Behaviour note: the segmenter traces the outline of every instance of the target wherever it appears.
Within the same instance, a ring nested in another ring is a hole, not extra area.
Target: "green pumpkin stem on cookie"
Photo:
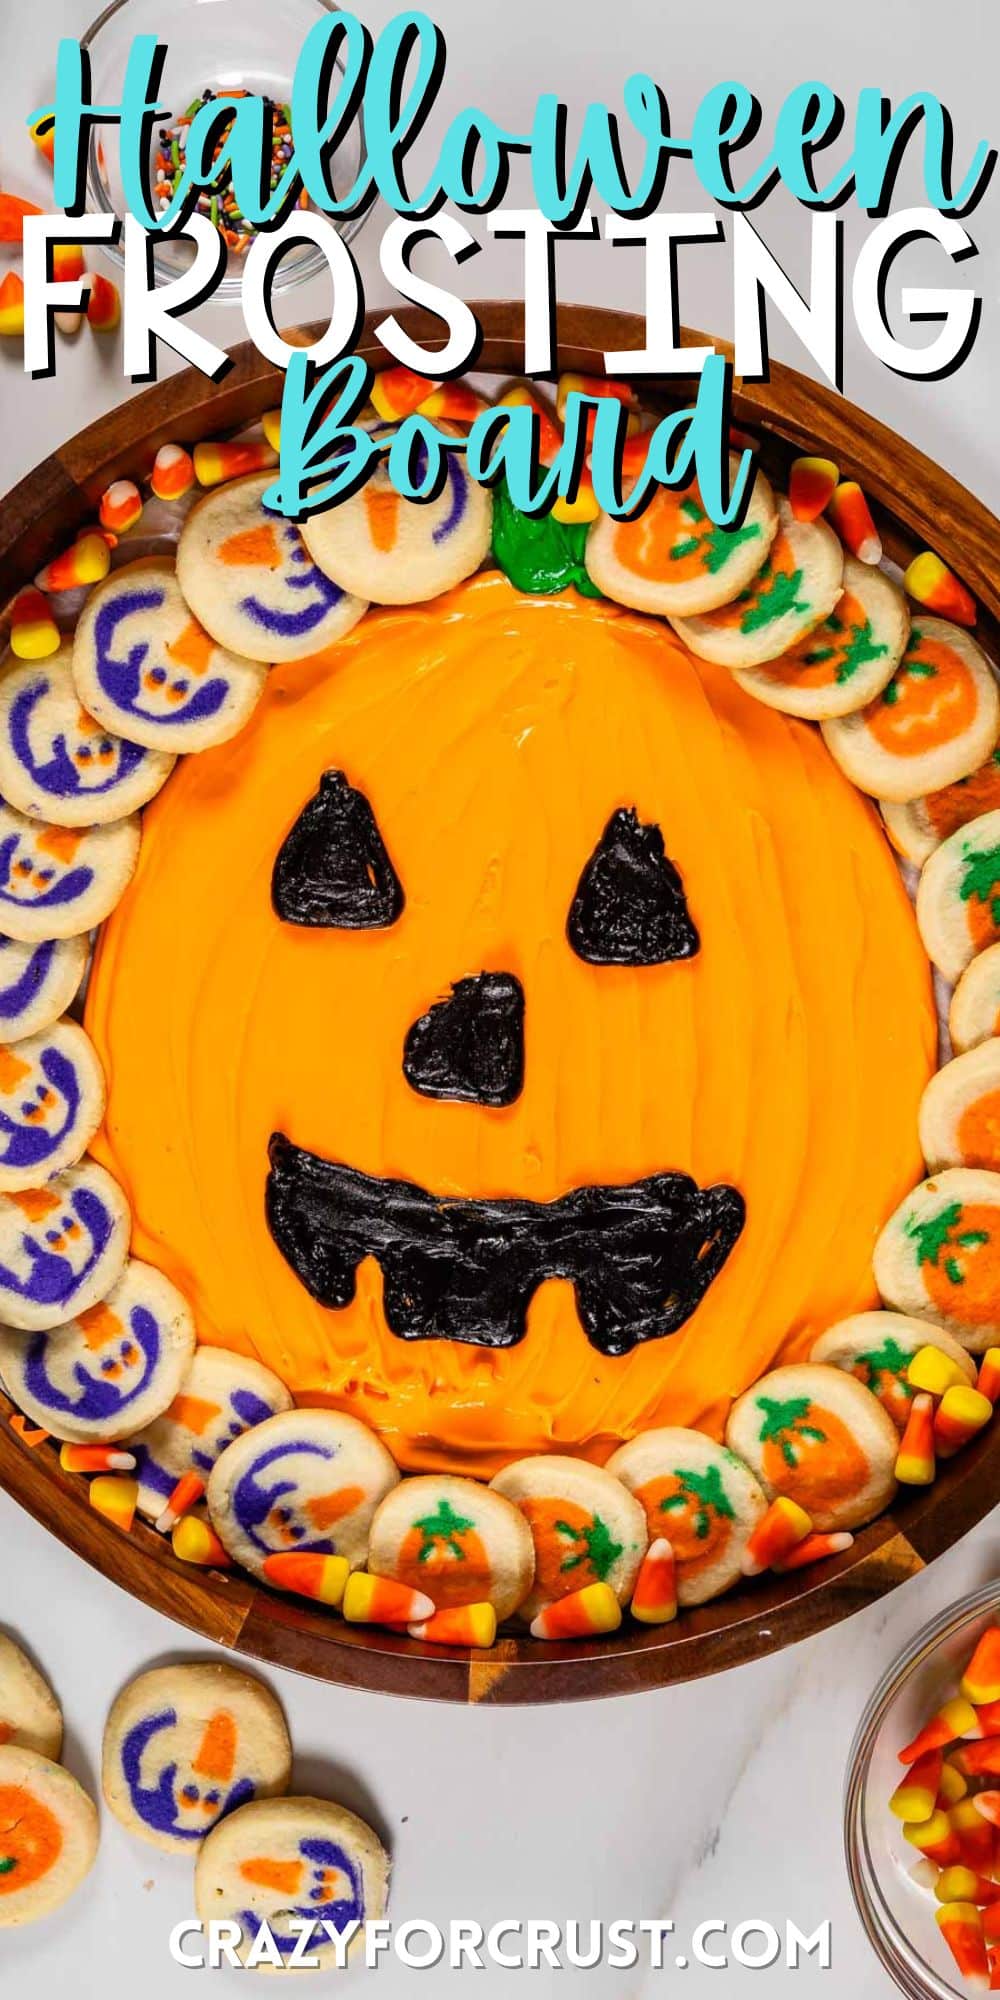
[[[984,906],[988,906],[993,924],[1000,929],[1000,846],[984,850],[967,849],[959,891],[962,902],[969,902],[974,898]]]
[[[713,523],[693,496],[689,496],[682,502],[679,511],[691,522],[691,534],[673,545],[670,551],[670,561],[678,561],[691,556],[700,556],[708,574],[715,575],[731,557],[738,547],[760,536],[760,526],[754,523],[736,530],[726,530]]]
[[[858,1353],[856,1361],[866,1371],[866,1384],[877,1394],[881,1385],[887,1381],[895,1381],[908,1397],[913,1393],[905,1379],[912,1353],[904,1350],[890,1335],[879,1347]]]
[[[475,1523],[469,1518],[457,1514],[447,1499],[442,1498],[433,1513],[417,1519],[413,1524],[423,1538],[418,1558],[422,1562],[428,1560],[439,1545],[445,1547],[458,1560],[465,1561],[466,1553],[460,1538],[474,1529]]]
[[[836,643],[826,646],[817,645],[808,649],[803,656],[806,666],[817,666],[828,660],[836,658],[835,680],[838,685],[844,685],[864,666],[886,655],[888,648],[884,643],[875,643],[870,621],[845,627],[834,611],[826,621],[823,630],[830,629],[835,635]]]
[[[624,1544],[615,1541],[607,1525],[600,1515],[595,1514],[588,1525],[576,1528],[561,1519],[554,1524],[556,1533],[568,1539],[573,1545],[574,1552],[567,1555],[560,1566],[562,1572],[568,1572],[586,1563],[599,1581],[604,1581],[618,1557],[622,1554]]]
[[[961,1203],[951,1203],[936,1216],[920,1221],[909,1219],[904,1227],[916,1247],[918,1264],[930,1264],[943,1269],[951,1285],[962,1285],[965,1275],[960,1260],[952,1253],[942,1258],[942,1253],[979,1247],[989,1242],[989,1236],[985,1231],[976,1229],[961,1230],[960,1226],[964,1210]]]
[[[757,1399],[757,1406],[765,1418],[759,1432],[761,1444],[771,1442],[777,1444],[787,1465],[794,1468],[799,1462],[794,1447],[795,1440],[809,1440],[818,1444],[826,1442],[826,1432],[807,1422],[812,1406],[807,1397],[778,1401],[763,1397]]]
[[[727,1495],[718,1468],[713,1465],[701,1473],[690,1470],[677,1472],[676,1476],[679,1492],[660,1501],[661,1512],[667,1513],[676,1508],[683,1508],[689,1499],[695,1502],[694,1533],[699,1540],[708,1538],[713,1518],[732,1521],[735,1517],[733,1507]]]
[[[808,599],[799,599],[798,593],[803,581],[802,569],[775,572],[769,558],[755,584],[747,594],[747,607],[740,621],[740,631],[746,634],[758,630],[791,614],[806,614],[809,609]]]

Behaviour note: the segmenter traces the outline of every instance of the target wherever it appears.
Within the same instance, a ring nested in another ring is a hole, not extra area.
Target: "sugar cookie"
[[[79,990],[90,950],[86,935],[31,944],[0,936],[0,1044],[11,1044],[49,1028],[66,1010]]]
[[[149,1518],[158,1518],[182,1474],[195,1472],[206,1482],[219,1454],[246,1431],[292,1405],[292,1397],[279,1378],[255,1360],[208,1344],[198,1346],[176,1396],[163,1414],[130,1440],[137,1456],[138,1509]]]
[[[0,1631],[0,1745],[10,1744],[30,1750],[40,1756],[57,1761],[61,1751],[63,1735],[63,1718],[58,1702],[44,1677],[12,1638]]]
[[[901,1432],[905,1427],[914,1392],[905,1378],[911,1361],[919,1350],[930,1345],[938,1349],[963,1372],[970,1384],[974,1384],[976,1371],[966,1352],[946,1330],[926,1321],[898,1313],[875,1310],[852,1315],[832,1325],[814,1344],[808,1357],[811,1362],[840,1368],[852,1375],[876,1397]]]
[[[950,835],[929,857],[922,870],[916,898],[917,921],[925,949],[946,980],[953,984],[977,953],[1000,941],[1000,809],[980,816]]]
[[[824,739],[835,760],[858,788],[880,800],[905,803],[946,787],[976,771],[995,748],[1000,727],[1000,697],[992,667],[971,635],[946,621],[920,616],[914,621],[904,656],[889,683],[864,709],[821,725]]]
[[[837,537],[822,519],[809,524],[796,521],[784,496],[778,498],[779,528],[762,569],[733,601],[708,614],[669,620],[680,638],[692,653],[733,670],[746,670],[782,655],[830,614],[841,595],[844,563],[843,552]]]
[[[903,592],[880,570],[847,556],[844,563],[844,592],[826,618],[774,661],[736,674],[741,688],[769,706],[806,719],[823,720],[845,715],[866,705],[890,680],[904,654],[911,624]]]
[[[521,1510],[500,1493],[462,1476],[422,1475],[402,1481],[381,1503],[372,1522],[368,1566],[373,1573],[396,1580],[429,1595],[438,1611],[476,1602],[492,1602],[499,1621],[519,1608],[532,1586],[535,1559],[531,1528]]]
[[[554,1454],[517,1459],[493,1478],[491,1487],[517,1506],[528,1522],[534,1546],[535,1575],[533,1589],[519,1607],[519,1616],[528,1623],[544,1605],[595,1582],[607,1583],[623,1605],[628,1602],[648,1541],[645,1511],[619,1479],[585,1460]]]
[[[74,1021],[63,1019],[40,1033],[10,1046],[0,1044],[0,1192],[13,1193],[35,1186],[81,1159],[103,1119],[106,1095],[103,1071],[89,1035]]]
[[[275,478],[271,472],[230,482],[208,492],[187,515],[176,550],[177,579],[188,607],[219,644],[249,659],[271,663],[306,656],[334,643],[355,625],[368,607],[365,601],[342,590],[311,560],[297,525],[263,508],[262,497]]]
[[[876,1243],[873,1262],[876,1285],[886,1305],[941,1325],[972,1353],[981,1352],[1000,1341],[1000,1174],[981,1169],[949,1168],[925,1180],[903,1202],[885,1226]]]
[[[786,1365],[770,1372],[735,1401],[726,1428],[726,1443],[745,1460],[771,1499],[785,1494],[805,1509],[818,1532],[856,1528],[886,1508],[895,1493],[894,1467],[899,1448],[899,1432],[880,1402],[857,1379],[838,1368],[810,1363]]]
[[[296,1409],[274,1416],[228,1447],[213,1469],[206,1492],[211,1524],[234,1560],[261,1576],[266,1555],[291,1550],[344,1555],[354,1568],[363,1565],[367,1556],[369,1527],[377,1504],[401,1476],[389,1452],[379,1438],[357,1419],[330,1409]]]
[[[285,1793],[291,1772],[291,1745],[283,1711],[276,1697],[262,1681],[225,1663],[201,1662],[157,1668],[139,1675],[121,1691],[109,1712],[103,1738],[102,1787],[106,1804],[125,1828],[166,1852],[189,1852],[229,1813],[252,1800]]]
[[[732,1453],[702,1433],[679,1427],[661,1427],[638,1435],[620,1447],[607,1462],[606,1469],[632,1490],[645,1511],[650,1540],[667,1537],[675,1553],[678,1601],[683,1605],[697,1605],[719,1595],[740,1579],[743,1550],[767,1503],[754,1476]]]
[[[732,531],[716,526],[705,512],[696,480],[681,488],[657,488],[648,506],[636,519],[617,521],[602,512],[591,528],[586,542],[586,566],[591,579],[606,596],[635,609],[664,616],[688,616],[707,613],[735,598],[759,572],[778,531],[778,511],[768,479],[758,470],[742,526]],[[739,456],[730,454],[729,477],[732,482],[739,467]]]
[[[462,455],[449,451],[444,485],[438,497],[425,503],[402,498],[391,483],[383,461],[356,494],[325,511],[311,515],[301,525],[301,535],[311,556],[325,574],[356,598],[380,604],[424,603],[455,586],[480,566],[490,549],[492,501],[491,492],[469,478]]]
[[[307,1947],[325,1969],[336,1964],[337,1947],[331,1935],[354,1923],[358,1928],[346,1950],[349,1963],[366,1922],[381,1919],[386,1909],[389,1868],[387,1853],[371,1828],[351,1811],[330,1801],[307,1797],[252,1801],[225,1819],[208,1836],[198,1852],[195,1870],[195,1907],[203,1923],[225,1918],[240,1922],[243,1935],[236,1949],[243,1965],[253,1961],[253,1948],[265,1922],[282,1957],[290,1958],[299,1941],[298,1926],[313,1918],[318,1931]]]
[[[0,1323],[30,1332],[47,1330],[87,1310],[106,1296],[119,1277],[126,1261],[131,1220],[125,1196],[110,1174],[89,1159],[53,1177],[43,1187],[0,1196]]]
[[[919,1113],[919,1135],[921,1150],[930,1172],[945,1167],[964,1167],[1000,1170],[1000,1039],[992,1037],[947,1063],[931,1078],[923,1093]]]
[[[961,975],[953,992],[949,1015],[949,1035],[955,1053],[962,1053],[990,1037],[1000,1034],[1000,942],[986,948],[972,960]]]
[[[98,1848],[99,1826],[96,1807],[73,1776],[61,1766],[29,1749],[9,1744],[0,1747],[0,1927],[25,1925],[53,1912],[75,1892],[91,1869]]]
[[[988,811],[1000,809],[1000,749],[994,749],[981,766],[970,775],[940,790],[903,803],[881,802],[881,811],[892,842],[903,857],[920,867],[941,842],[959,828]]]
[[[129,1260],[121,1277],[100,1303],[46,1332],[31,1335],[0,1325],[0,1375],[18,1408],[57,1438],[70,1442],[115,1441],[127,1438],[159,1416],[176,1397],[195,1350],[195,1322],[185,1299],[164,1274],[139,1260]]]
[[[10,938],[29,943],[79,936],[97,926],[112,911],[134,873],[140,844],[140,828],[137,816],[118,820],[104,826],[71,829],[33,820],[0,802],[0,929]]]
[[[0,794],[9,804],[28,816],[66,827],[82,827],[122,819],[150,800],[164,783],[175,761],[173,756],[129,742],[109,731],[82,709],[72,673],[72,647],[65,643],[52,658],[18,664],[0,679]]]
[[[93,717],[128,740],[163,752],[186,753],[228,740],[245,725],[262,692],[267,671],[259,664],[218,646],[188,610],[169,558],[150,557],[114,570],[87,600],[74,637],[73,674],[81,703]]]

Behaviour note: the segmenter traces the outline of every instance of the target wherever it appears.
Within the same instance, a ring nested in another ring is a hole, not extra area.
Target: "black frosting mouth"
[[[573,1282],[580,1321],[591,1344],[607,1357],[627,1354],[636,1344],[672,1334],[689,1319],[724,1264],[745,1225],[745,1203],[739,1191],[725,1182],[703,1189],[682,1172],[665,1172],[625,1186],[587,1186],[546,1204],[520,1198],[442,1199],[409,1182],[371,1177],[294,1145],[284,1134],[272,1135],[265,1207],[270,1232],[283,1257],[314,1299],[328,1308],[343,1309],[355,1296],[357,1266],[368,1255],[376,1258],[382,1270],[385,1318],[392,1332],[404,1339],[444,1338],[491,1348],[515,1346],[524,1336],[529,1301],[542,1280],[556,1276]]]

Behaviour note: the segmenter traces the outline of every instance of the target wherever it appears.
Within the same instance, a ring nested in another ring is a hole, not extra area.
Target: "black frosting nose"
[[[447,998],[436,1003],[413,1023],[404,1040],[403,1073],[413,1088],[427,1097],[501,1107],[512,1104],[521,1092],[524,1076],[524,991],[517,977],[505,972],[484,972],[457,981]]]

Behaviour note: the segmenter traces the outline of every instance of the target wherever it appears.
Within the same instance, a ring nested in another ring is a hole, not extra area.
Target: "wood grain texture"
[[[702,1676],[757,1658],[830,1626],[889,1591],[953,1544],[989,1511],[1000,1488],[1000,1423],[942,1469],[933,1487],[899,1495],[891,1511],[859,1533],[847,1554],[812,1571],[755,1580],[665,1627],[639,1629],[627,1622],[610,1639],[547,1645],[505,1632],[490,1651],[439,1648],[354,1626],[308,1604],[280,1597],[242,1575],[198,1571],[175,1560],[169,1542],[141,1521],[126,1538],[89,1508],[85,1480],[62,1472],[52,1444],[29,1450],[9,1427],[10,1404],[0,1393],[0,1484],[61,1541],[131,1594],[223,1647],[328,1680],[403,1696],[498,1704],[575,1700],[635,1691]],[[794,453],[814,449],[837,459],[844,477],[858,477],[869,497],[889,556],[902,563],[928,544],[968,583],[980,603],[979,637],[995,658],[1000,657],[1000,523],[979,501],[910,444],[826,388],[777,363],[768,384],[734,382],[733,419],[762,438],[761,462],[781,480]],[[104,487],[116,476],[146,477],[159,444],[220,435],[249,423],[280,400],[281,374],[247,342],[234,350],[232,369],[216,387],[190,369],[151,388],[70,440],[14,489],[0,510],[0,631],[9,621],[9,599],[93,513]],[[645,336],[642,320],[609,309],[565,307],[558,320],[559,367],[601,375],[604,349],[639,348]],[[504,377],[521,373],[522,307],[509,301],[473,304],[484,333],[478,368]],[[653,409],[690,401],[694,381],[636,379]],[[430,316],[411,308],[398,316],[408,332],[431,348],[441,329]],[[377,368],[387,361],[368,315],[356,349]],[[308,341],[323,329],[305,327],[285,336]],[[705,345],[705,335],[687,331],[684,344]]]

